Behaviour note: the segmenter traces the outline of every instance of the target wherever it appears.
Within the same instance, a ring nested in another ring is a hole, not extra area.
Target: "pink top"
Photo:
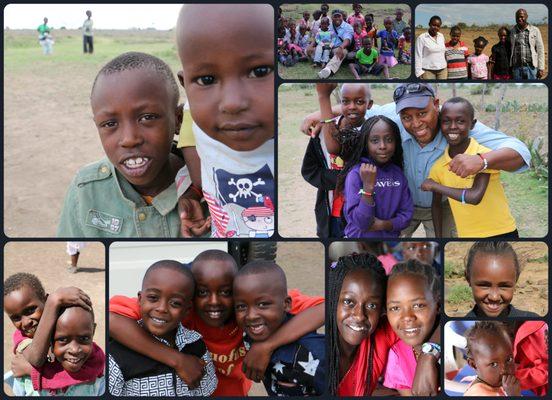
[[[386,254],[384,254],[377,257],[377,259],[382,263],[384,270],[385,268],[386,275],[389,275],[391,271],[395,264],[399,263],[398,262],[394,256],[390,253]]]
[[[400,340],[389,349],[388,359],[385,372],[383,385],[386,387],[399,390],[402,389],[411,389],[415,373],[417,363],[411,346],[409,346]]]
[[[478,56],[472,55],[468,57],[468,63],[470,64],[471,72],[471,77],[477,79],[487,79],[488,75],[487,63],[489,62],[489,57],[483,53]]]

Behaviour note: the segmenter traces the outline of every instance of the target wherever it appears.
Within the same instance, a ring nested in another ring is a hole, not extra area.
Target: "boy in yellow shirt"
[[[519,238],[515,220],[511,214],[506,196],[500,180],[500,171],[487,169],[486,153],[491,151],[467,135],[477,122],[474,118],[474,109],[470,102],[463,98],[455,97],[444,103],[441,112],[441,129],[448,143],[444,153],[435,163],[430,171],[429,178],[422,183],[421,190],[433,192],[432,211],[432,217],[437,237],[441,237],[442,215],[442,196],[448,196],[459,237],[496,237]],[[484,165],[481,171],[475,175],[462,178],[449,170],[448,166],[450,162],[457,154],[479,155],[483,161]]]

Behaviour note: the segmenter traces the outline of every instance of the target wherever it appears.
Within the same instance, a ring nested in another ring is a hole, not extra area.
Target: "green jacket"
[[[72,182],[66,195],[57,232],[57,237],[94,237],[117,238],[140,237],[157,237],[172,238],[180,236],[180,220],[177,207],[177,196],[176,187],[174,183],[154,198],[152,206],[147,205],[145,201],[126,179],[119,174],[106,157],[97,162],[88,165],[79,170]]]

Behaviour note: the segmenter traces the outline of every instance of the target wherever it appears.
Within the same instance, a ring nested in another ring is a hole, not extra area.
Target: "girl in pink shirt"
[[[488,43],[488,40],[481,36],[480,36],[473,40],[475,50],[475,54],[468,57],[467,61],[469,65],[468,74],[468,79],[481,80],[488,80],[488,69],[489,57],[482,52]]]

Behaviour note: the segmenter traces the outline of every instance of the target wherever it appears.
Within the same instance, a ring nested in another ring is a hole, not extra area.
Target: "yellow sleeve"
[[[442,181],[440,172],[442,167],[441,163],[441,159],[438,159],[434,164],[430,170],[428,178],[438,183],[441,183]]]
[[[183,114],[183,118],[181,126],[179,133],[179,137],[177,145],[178,148],[187,147],[196,147],[195,139],[192,128],[193,120],[189,109],[185,108]]]

